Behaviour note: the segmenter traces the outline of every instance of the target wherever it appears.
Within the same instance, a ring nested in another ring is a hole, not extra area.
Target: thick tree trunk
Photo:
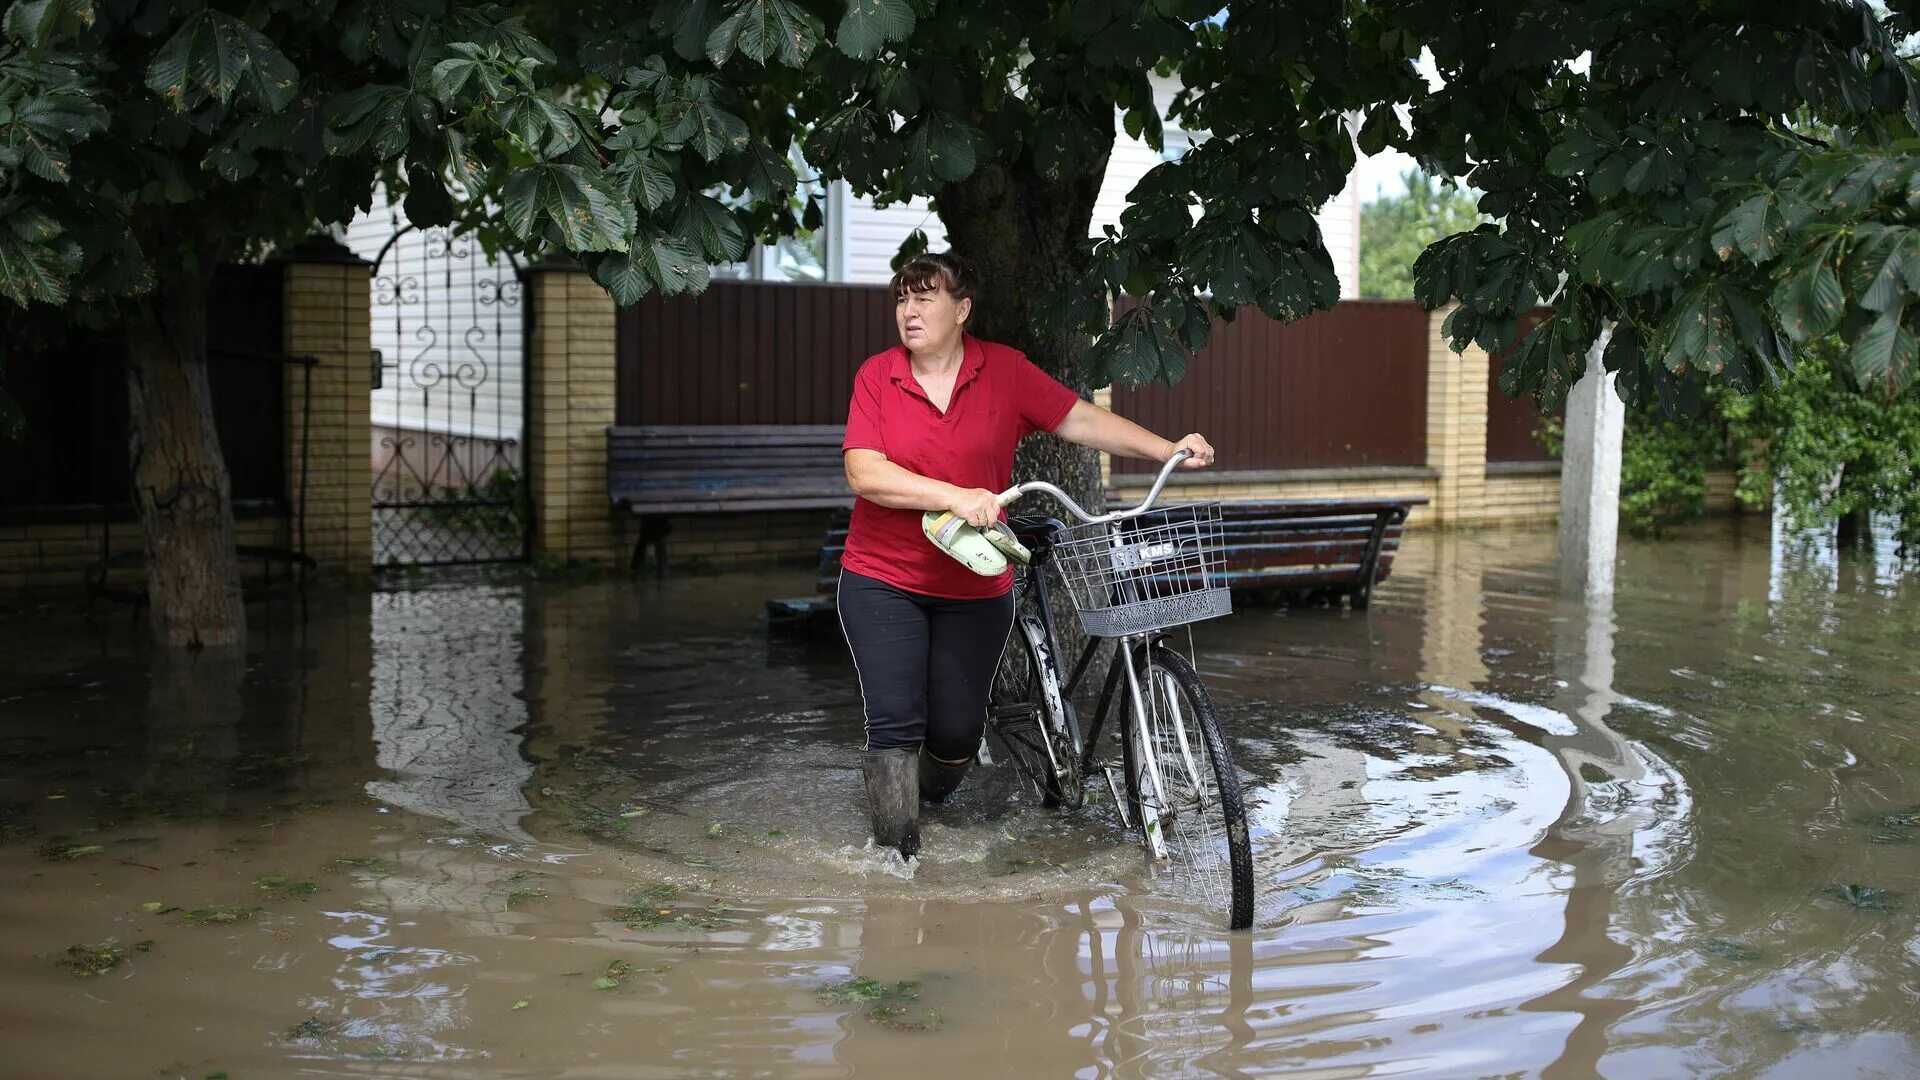
[[[1079,366],[1090,342],[1076,330],[1034,327],[1033,309],[1041,298],[1081,278],[1085,270],[1084,243],[1107,162],[1105,154],[1079,173],[1056,181],[1037,174],[1025,155],[1011,165],[995,162],[984,165],[965,181],[944,187],[939,194],[938,208],[953,251],[975,262],[983,285],[969,329],[977,336],[1018,348],[1044,370],[1086,397],[1089,389]],[[1016,452],[1015,479],[1050,479],[1092,511],[1103,506],[1098,454],[1045,434],[1028,439]],[[1037,513],[1043,508],[1037,502],[1021,504],[1024,513]]]
[[[190,274],[163,287],[143,302],[129,326],[127,367],[133,492],[145,531],[150,626],[157,642],[172,647],[234,646],[245,643],[245,620],[235,543],[229,477],[218,441],[212,410],[206,359],[207,281]]]
[[[1035,327],[1034,310],[1039,299],[1084,277],[1084,243],[1107,163],[1107,153],[1078,173],[1058,180],[1039,176],[1024,153],[1014,164],[988,163],[963,182],[946,186],[939,194],[938,208],[953,251],[973,261],[981,275],[981,290],[969,328],[974,335],[1020,349],[1038,366],[1086,398],[1090,392],[1080,364],[1090,342],[1081,333],[1065,328]],[[1015,453],[1015,480],[1045,479],[1053,482],[1093,513],[1105,507],[1097,452],[1070,444],[1047,433],[1027,438]],[[1056,592],[1052,619],[1062,643],[1061,667],[1069,669],[1086,641],[1064,589]],[[1003,693],[1024,686],[1025,664],[1020,648],[1008,648],[998,678]],[[1077,523],[1050,498],[1031,497],[1014,508],[1018,514],[1046,514]]]

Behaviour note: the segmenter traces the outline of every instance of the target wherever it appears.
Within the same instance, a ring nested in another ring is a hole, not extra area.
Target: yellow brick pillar
[[[538,560],[611,565],[619,558],[614,513],[607,489],[606,430],[616,419],[616,308],[610,296],[578,265],[550,260],[527,271],[531,326],[526,355],[526,373],[530,387],[527,438],[528,474],[534,522],[532,555]]]
[[[372,465],[370,454],[371,333],[368,264],[331,238],[316,237],[287,253],[284,281],[284,335],[286,352],[316,360],[309,372],[294,364],[285,368],[286,466],[293,543],[327,569],[365,575],[371,567],[371,499]],[[304,482],[302,475],[302,433],[307,436]]]
[[[1427,512],[1440,526],[1475,522],[1486,515],[1486,447],[1488,355],[1475,344],[1456,354],[1441,331],[1450,307],[1429,314],[1427,433],[1427,463],[1438,474],[1436,497]]]

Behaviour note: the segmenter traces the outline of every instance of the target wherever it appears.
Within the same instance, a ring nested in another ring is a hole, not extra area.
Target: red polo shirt
[[[1016,349],[966,336],[963,359],[946,413],[937,410],[913,374],[907,349],[902,345],[867,359],[855,377],[843,449],[874,449],[909,471],[966,488],[984,488],[998,493],[1010,486],[1015,448],[1022,438],[1036,430],[1054,431],[1080,398],[1041,370]],[[994,577],[979,576],[933,545],[921,530],[922,511],[889,508],[857,498],[842,562],[844,568],[913,593],[948,599],[995,598],[1011,589],[1011,572]]]

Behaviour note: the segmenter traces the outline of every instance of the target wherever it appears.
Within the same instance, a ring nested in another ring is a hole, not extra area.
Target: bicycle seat
[[[1015,516],[1008,519],[1007,524],[1021,542],[1029,547],[1040,546],[1050,546],[1058,533],[1066,528],[1064,523],[1055,518],[1039,516]]]

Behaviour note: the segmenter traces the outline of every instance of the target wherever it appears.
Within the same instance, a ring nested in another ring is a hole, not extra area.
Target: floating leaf
[[[1866,886],[1855,883],[1830,886],[1822,894],[1860,909],[1881,911],[1899,908],[1899,895],[1878,887]]]

